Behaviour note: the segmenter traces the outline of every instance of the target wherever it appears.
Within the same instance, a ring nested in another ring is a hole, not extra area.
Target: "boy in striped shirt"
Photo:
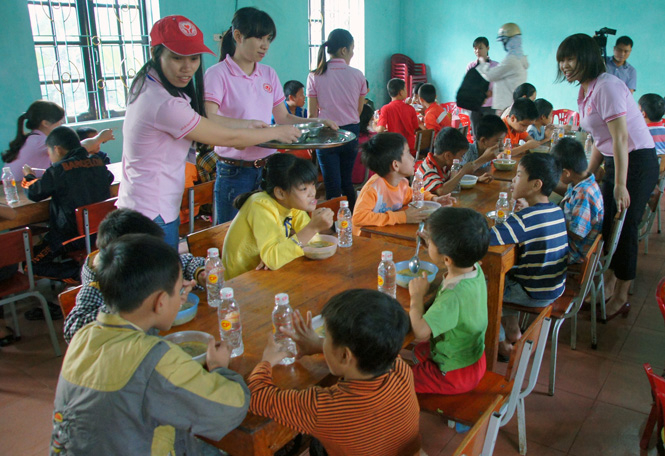
[[[298,356],[323,353],[331,374],[340,377],[337,384],[327,388],[315,386],[302,390],[282,390],[273,383],[272,368],[287,355],[276,346],[271,335],[262,360],[249,376],[248,382],[251,393],[250,412],[269,417],[281,424],[311,435],[321,443],[330,456],[397,456],[418,454],[420,449],[419,426],[419,410],[411,369],[398,355],[410,326],[408,316],[396,300],[375,290],[356,289],[342,292],[331,299],[323,308],[325,336],[321,339],[312,328],[310,311],[306,320],[298,312],[294,312],[294,332],[288,332],[282,327],[278,329],[294,339],[298,347]]]
[[[490,232],[490,245],[518,244],[519,257],[515,266],[511,269],[506,277],[503,300],[523,306],[538,307],[546,306],[564,293],[567,264],[568,240],[564,213],[559,207],[549,201],[549,196],[559,181],[561,174],[561,167],[553,156],[546,154],[529,154],[521,159],[511,185],[512,198],[516,200],[524,199],[527,205],[517,212],[511,214],[505,222],[496,224]],[[521,336],[516,311],[503,309],[503,325],[500,337],[499,353],[500,357],[509,357],[513,345]]]

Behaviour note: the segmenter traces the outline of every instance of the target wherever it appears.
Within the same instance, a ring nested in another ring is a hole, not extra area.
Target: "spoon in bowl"
[[[419,225],[418,229],[416,233],[417,240],[416,251],[415,255],[409,260],[408,267],[410,271],[414,274],[418,273],[420,269],[420,262],[418,256],[419,250],[421,243],[421,238],[418,234],[418,232],[423,231],[425,221],[421,221]]]

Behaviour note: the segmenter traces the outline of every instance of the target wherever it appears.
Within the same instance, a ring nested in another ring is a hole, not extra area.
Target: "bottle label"
[[[347,229],[349,226],[349,222],[346,220],[344,220],[340,222],[340,227],[343,229]]]
[[[212,284],[216,284],[218,281],[218,275],[213,273],[208,275],[208,281]]]
[[[221,328],[223,331],[227,331],[231,329],[232,328],[232,324],[230,321],[226,320],[222,320],[220,323]]]
[[[506,214],[504,210],[498,210],[497,213],[497,217],[502,219],[506,217]]]
[[[419,191],[420,191],[421,194],[424,194],[425,192],[425,188],[423,187],[421,187]]]
[[[383,277],[379,275],[378,278],[378,286],[380,287],[384,285],[384,279]]]
[[[12,186],[16,187],[16,181],[14,180],[12,180]]]

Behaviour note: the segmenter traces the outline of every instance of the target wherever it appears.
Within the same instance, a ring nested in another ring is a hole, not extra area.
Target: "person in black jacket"
[[[75,262],[55,262],[54,260],[65,253],[82,249],[80,240],[76,242],[66,242],[80,235],[76,224],[75,208],[101,201],[110,198],[110,186],[113,180],[113,175],[106,167],[102,159],[95,155],[89,156],[88,151],[81,145],[78,135],[69,127],[62,126],[54,129],[46,139],[47,150],[52,164],[38,180],[32,169],[26,165],[23,170],[25,176],[23,186],[27,188],[28,198],[33,201],[40,201],[51,197],[49,211],[50,215],[49,230],[41,243],[35,246],[34,251],[33,268],[36,275],[68,281],[73,280],[78,281],[80,266]]]

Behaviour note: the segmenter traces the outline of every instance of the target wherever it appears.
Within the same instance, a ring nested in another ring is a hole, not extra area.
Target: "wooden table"
[[[239,304],[243,329],[244,354],[232,360],[229,367],[246,377],[260,360],[272,327],[271,315],[275,294],[284,292],[289,295],[291,306],[304,314],[308,309],[315,315],[320,314],[325,303],[332,297],[342,291],[352,288],[362,288],[375,289],[377,285],[377,268],[380,261],[381,250],[392,250],[396,261],[406,260],[413,256],[412,248],[361,237],[354,237],[352,248],[339,248],[334,256],[325,260],[315,261],[304,258],[297,259],[276,271],[250,271],[229,281],[225,285],[233,288],[235,297]],[[209,442],[235,456],[252,455],[271,455],[295,436],[296,432],[264,417],[249,414],[241,425],[218,442]],[[322,355],[304,357],[290,366],[276,366],[273,370],[275,384],[283,388],[304,388],[315,385],[328,385],[335,382],[328,369]],[[216,309],[210,308],[203,296],[195,319],[170,331],[197,330],[206,332],[220,339]],[[407,290],[397,286],[397,298],[405,309],[409,309],[409,295]],[[441,281],[440,274],[431,285],[426,301],[431,302]],[[422,259],[428,258],[423,252]]]
[[[488,326],[485,339],[486,360],[488,369],[493,370],[497,357],[503,294],[504,289],[505,275],[515,264],[516,256],[514,245],[492,246],[482,261],[482,268],[488,280]],[[461,189],[456,206],[471,208],[483,214],[494,209],[499,192],[509,192],[510,182],[495,180],[488,184],[479,183],[472,189]],[[417,224],[401,224],[397,225],[378,227],[374,226],[362,227],[361,236],[411,247],[415,247]]]
[[[34,202],[28,199],[26,192],[19,188],[19,202],[10,207],[13,207],[17,214],[16,218],[12,220],[0,220],[0,231],[21,227],[31,224],[45,222],[49,220],[49,212],[50,198],[42,201]],[[114,180],[111,186],[111,197],[117,196],[122,173],[122,164],[119,162],[106,166],[114,175]],[[0,202],[6,204],[4,193],[0,193]]]

